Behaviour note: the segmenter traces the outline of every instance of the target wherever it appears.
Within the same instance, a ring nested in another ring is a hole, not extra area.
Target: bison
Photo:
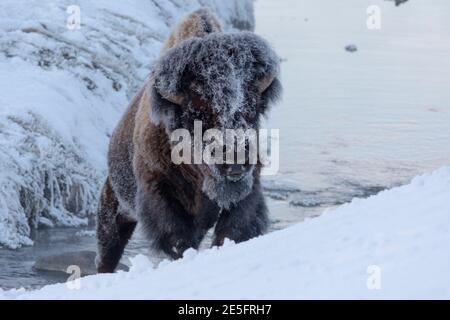
[[[172,144],[169,137],[174,130],[182,128],[193,132],[194,121],[201,121],[204,129],[247,128],[259,129],[261,117],[267,113],[269,106],[279,98],[281,90],[279,75],[279,59],[267,42],[251,32],[223,33],[216,17],[208,9],[200,9],[186,16],[172,31],[158,59],[153,67],[148,81],[132,101],[111,137],[108,155],[108,176],[102,189],[97,216],[97,235],[98,249],[96,264],[98,273],[109,273],[114,271],[137,224],[141,226],[151,245],[174,259],[181,258],[187,248],[198,248],[207,231],[215,226],[213,245],[220,246],[226,237],[236,242],[241,242],[263,234],[268,226],[268,214],[260,183],[261,163],[240,165],[174,164],[171,160]]]

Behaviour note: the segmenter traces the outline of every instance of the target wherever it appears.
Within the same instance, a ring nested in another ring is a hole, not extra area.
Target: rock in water
[[[396,6],[398,6],[410,0],[387,0],[390,1],[394,1]]]
[[[347,45],[345,48],[345,50],[352,53],[357,51],[358,49],[356,45],[350,44],[352,45]]]
[[[33,267],[33,269],[37,271],[68,274],[67,271],[69,266],[73,266],[74,265],[79,267],[81,271],[81,276],[93,275],[96,274],[95,259],[96,253],[92,251],[77,251],[75,252],[69,252],[56,255],[41,257],[37,260]],[[128,266],[119,263],[117,270],[121,270],[128,271]]]

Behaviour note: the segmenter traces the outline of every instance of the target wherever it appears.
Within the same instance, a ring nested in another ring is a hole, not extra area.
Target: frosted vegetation
[[[221,18],[226,30],[237,29],[254,29],[253,5],[251,0],[222,1],[218,0],[196,0],[146,1],[134,0],[126,2],[99,0],[94,1],[80,0],[82,31],[69,31],[66,26],[70,1],[23,1],[3,0],[0,5],[0,84],[2,91],[0,98],[0,246],[15,248],[25,245],[32,245],[31,234],[34,229],[45,227],[86,225],[95,212],[98,192],[106,171],[105,155],[109,137],[122,112],[130,99],[145,80],[170,28],[184,13],[202,6],[210,6]]]

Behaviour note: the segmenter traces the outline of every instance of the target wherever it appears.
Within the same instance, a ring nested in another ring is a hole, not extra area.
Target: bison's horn
[[[271,75],[263,78],[258,82],[258,88],[260,93],[262,93],[266,91],[275,79],[275,76]]]
[[[163,98],[177,105],[182,105],[183,101],[183,97],[181,96],[175,95],[168,93],[162,92],[160,93]]]

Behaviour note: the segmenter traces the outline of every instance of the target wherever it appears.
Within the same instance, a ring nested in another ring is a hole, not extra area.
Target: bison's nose
[[[237,181],[241,180],[244,176],[246,172],[246,170],[244,165],[236,164],[232,164],[227,167],[226,172],[227,179],[233,181]]]

